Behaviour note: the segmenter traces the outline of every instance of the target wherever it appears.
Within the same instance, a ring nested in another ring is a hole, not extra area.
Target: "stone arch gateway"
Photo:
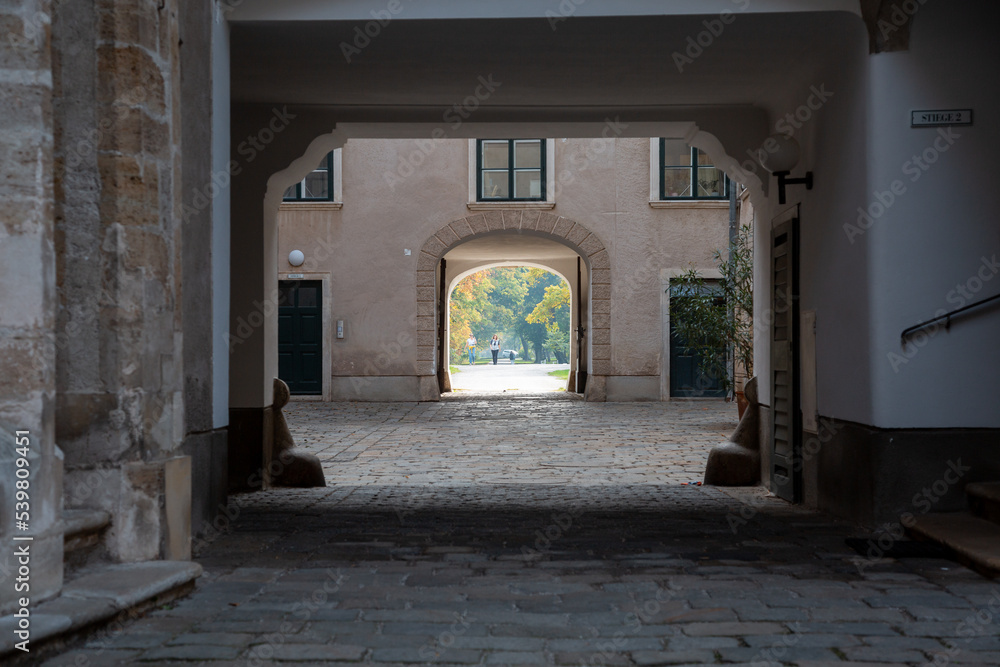
[[[440,262],[448,251],[471,240],[490,235],[513,233],[554,240],[576,251],[586,264],[589,275],[587,305],[588,319],[582,323],[585,330],[585,367],[588,372],[585,397],[592,401],[603,401],[606,397],[606,379],[611,371],[611,268],[610,255],[604,242],[588,228],[571,219],[528,208],[505,208],[471,215],[451,222],[439,229],[425,241],[419,252],[416,277],[417,316],[416,320],[417,364],[421,374],[437,376],[441,372],[439,338],[443,335]]]

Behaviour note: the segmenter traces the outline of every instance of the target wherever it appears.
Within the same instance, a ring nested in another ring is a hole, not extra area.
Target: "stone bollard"
[[[273,461],[277,462],[271,481],[274,486],[297,487],[315,487],[326,486],[325,477],[320,460],[315,455],[297,450],[283,413],[282,408],[290,401],[290,391],[286,383],[275,377],[274,382],[274,402],[273,406],[274,432]]]
[[[715,446],[710,452],[704,480],[705,485],[732,486],[753,486],[760,483],[759,401],[757,380],[755,376],[746,383],[744,391],[748,406],[728,442]]]

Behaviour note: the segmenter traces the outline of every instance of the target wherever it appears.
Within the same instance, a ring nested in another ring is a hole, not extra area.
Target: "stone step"
[[[977,482],[966,485],[965,490],[970,509],[973,514],[998,524],[1000,524],[1000,482]]]
[[[932,513],[916,517],[914,523],[907,530],[911,537],[935,542],[945,547],[954,554],[956,560],[984,575],[992,578],[1000,575],[1000,525],[964,512],[955,513]]]
[[[12,615],[0,617],[0,665],[36,664],[48,653],[59,650],[88,631],[119,617],[123,620],[140,615],[148,610],[189,593],[203,570],[199,564],[188,561],[151,561],[147,562],[104,566],[80,573],[77,578],[65,584],[59,597],[30,608],[30,654],[19,650],[16,645],[20,640],[15,634],[19,619]]]
[[[93,546],[99,542],[101,533],[110,525],[110,516],[107,512],[99,510],[67,509],[63,511],[62,518],[64,533],[64,554]]]

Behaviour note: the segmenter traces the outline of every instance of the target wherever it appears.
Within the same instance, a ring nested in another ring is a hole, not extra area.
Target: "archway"
[[[569,280],[577,305],[574,315],[578,334],[575,345],[582,345],[583,353],[576,356],[575,378],[586,372],[583,388],[588,401],[603,401],[606,397],[606,379],[611,369],[611,345],[610,324],[611,270],[610,256],[603,241],[586,227],[571,219],[528,208],[507,208],[468,216],[444,225],[425,241],[418,257],[416,277],[418,364],[423,371],[435,376],[442,391],[450,387],[447,378],[447,314],[446,299],[455,278],[448,274],[446,255],[459,246],[489,236],[526,236],[553,241],[574,251],[581,260],[577,284]]]
[[[438,265],[444,254],[461,243],[491,234],[514,234],[549,238],[576,250],[589,273],[587,284],[593,295],[584,324],[587,348],[580,368],[588,372],[585,395],[588,400],[654,400],[652,374],[628,361],[615,368],[611,353],[611,291],[612,269],[631,286],[639,282],[658,283],[666,260],[633,243],[619,244],[612,224],[595,231],[599,218],[580,225],[580,212],[563,217],[533,205],[507,204],[485,210],[473,208],[457,220],[450,211],[399,229],[394,238],[416,279],[390,295],[396,311],[411,315],[390,333],[406,339],[405,368],[364,375],[373,395],[385,400],[437,400],[440,396],[438,334],[440,287]],[[233,220],[240,222],[231,239],[232,256],[241,258],[231,266],[230,404],[230,460],[246,464],[230,466],[234,479],[244,479],[257,469],[258,449],[269,451],[270,379],[277,374],[277,321],[274,310],[278,277],[277,227],[283,192],[310,172],[325,154],[352,139],[393,139],[431,135],[434,128],[420,123],[394,123],[370,125],[339,123],[330,132],[328,115],[301,109],[299,123],[283,132],[282,141],[252,163],[233,183]],[[703,149],[731,176],[739,173],[738,148],[758,145],[763,125],[756,111],[742,123],[716,124],[714,116],[703,123],[678,120],[630,124],[620,134],[647,142],[650,136],[678,136]],[[560,136],[597,141],[607,129],[606,123],[526,123],[518,132],[539,136]],[[510,128],[466,123],[449,138],[503,137],[510,133]],[[333,400],[352,400],[353,377],[340,381],[334,372]],[[304,249],[307,257],[328,256],[338,245],[314,241]],[[419,152],[426,159],[448,155],[441,142],[429,153]],[[386,258],[379,248],[362,248],[352,245],[365,256]],[[617,257],[630,257],[611,268],[609,243],[613,243]],[[619,337],[617,350],[628,348],[629,330],[621,328],[626,340]],[[763,197],[761,182],[755,182],[752,198]],[[555,187],[562,189],[561,172],[554,171]],[[255,116],[246,115],[243,124],[253,128]],[[463,157],[453,154],[448,164],[460,164]],[[434,220],[453,220],[436,227]],[[426,145],[419,139],[414,152]],[[757,179],[751,172],[746,180],[751,183]],[[262,216],[263,225],[252,224]],[[266,193],[261,207],[260,192]]]
[[[580,393],[585,387],[585,374],[577,386],[577,373],[584,348],[579,343],[581,339],[580,323],[584,304],[580,294],[587,294],[587,289],[581,289],[585,275],[581,257],[567,246],[545,239],[505,235],[489,237],[458,246],[446,255],[448,269],[446,277],[445,303],[447,307],[444,320],[446,324],[443,371],[440,380],[445,392],[458,389],[451,376],[453,366],[469,356],[464,352],[455,358],[455,341],[466,341],[465,334],[456,335],[455,292],[466,279],[487,272],[490,280],[499,279],[503,290],[505,280],[515,279],[514,285],[506,281],[506,286],[515,288],[520,285],[527,287],[520,317],[524,318],[542,299],[546,284],[553,279],[566,287],[569,297],[566,307],[568,318],[560,330],[566,333],[569,347],[556,355],[559,363],[569,363],[568,375],[560,386],[566,391]],[[500,300],[514,309],[514,322],[504,330],[495,326],[494,331],[501,334],[501,350],[514,351],[517,359],[527,360],[529,344],[534,342],[535,363],[540,363],[538,356],[543,348],[527,331],[521,330],[513,342],[503,333],[512,334],[523,322],[518,319],[516,297],[507,300],[501,295]],[[493,254],[492,249],[482,243],[496,241],[517,241],[531,243],[534,247],[519,255],[508,255],[518,259],[492,261],[481,256]],[[504,274],[503,269],[514,272],[518,269],[533,269],[543,272],[537,282],[533,279],[522,282],[515,272]],[[488,322],[493,319],[490,306],[480,312]],[[485,355],[489,333],[485,338],[477,336]],[[526,354],[522,356],[516,349],[519,340]],[[458,385],[468,378],[464,375],[459,378]],[[551,256],[553,248],[559,255]]]

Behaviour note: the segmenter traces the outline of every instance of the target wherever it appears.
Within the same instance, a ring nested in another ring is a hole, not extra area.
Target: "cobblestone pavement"
[[[484,485],[514,483],[578,486],[608,486],[682,483],[702,479],[709,449],[728,438],[737,424],[735,405],[717,401],[695,401],[670,403],[588,404],[574,395],[550,393],[507,399],[492,393],[452,395],[440,403],[352,404],[294,403],[285,412],[297,444],[321,457],[329,485],[428,485],[428,492],[436,485]]]
[[[370,663],[375,664],[595,665],[724,664],[768,665],[927,664],[1000,665],[1000,586],[948,561],[929,559],[863,561],[843,543],[857,529],[768,497],[760,489],[728,490],[679,484],[699,474],[709,448],[734,422],[731,406],[718,403],[588,404],[572,400],[451,398],[436,404],[294,404],[288,414],[300,443],[322,456],[332,485],[323,489],[271,491],[234,496],[213,531],[196,545],[205,573],[192,596],[93,636],[87,643],[49,660],[46,665],[173,664],[237,665]]]

